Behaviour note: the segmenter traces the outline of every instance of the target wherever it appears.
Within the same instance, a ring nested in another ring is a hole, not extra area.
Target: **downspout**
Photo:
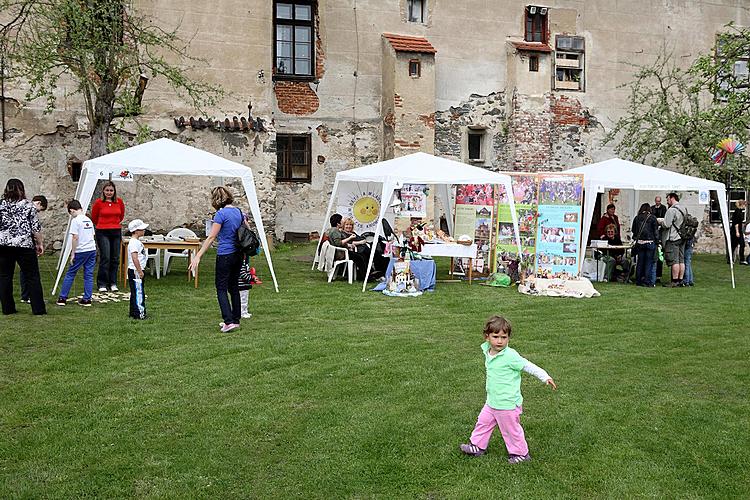
[[[3,143],[6,139],[5,109],[4,79],[4,73],[5,69],[4,64],[4,51],[0,56],[0,127],[2,131],[0,135]]]

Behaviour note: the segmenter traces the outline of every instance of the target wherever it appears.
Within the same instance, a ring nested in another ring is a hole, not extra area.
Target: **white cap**
[[[146,229],[149,225],[145,223],[140,219],[133,219],[128,225],[128,229],[131,233],[137,230],[142,230]]]

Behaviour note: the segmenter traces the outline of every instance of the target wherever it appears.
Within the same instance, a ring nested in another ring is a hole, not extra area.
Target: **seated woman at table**
[[[366,273],[371,247],[364,237],[358,236],[354,230],[354,221],[350,218],[344,218],[341,223],[341,231],[337,234],[334,232],[331,236],[330,241],[335,246],[349,248],[349,254],[356,268],[357,279],[363,279]],[[373,268],[370,274],[371,278],[378,278],[383,275],[388,263],[383,257],[376,252],[373,262]]]
[[[614,250],[608,250],[608,255],[614,259],[614,270],[611,277],[612,282],[613,280],[623,281],[627,278],[630,268],[630,261],[626,258],[624,249],[616,249]],[[623,244],[614,224],[608,224],[605,229],[605,238],[610,246],[622,246]]]

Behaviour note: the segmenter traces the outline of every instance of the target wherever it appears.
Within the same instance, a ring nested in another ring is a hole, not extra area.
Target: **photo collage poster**
[[[426,184],[404,184],[400,191],[401,206],[399,216],[413,218],[423,218],[427,217],[427,200],[428,192]]]
[[[536,239],[536,276],[542,278],[558,278],[565,279],[577,277],[579,273],[578,246],[581,235],[583,188],[583,176],[572,174],[539,174],[538,187],[538,215]]]
[[[519,234],[521,242],[522,256],[520,260],[519,279],[523,281],[534,274],[534,262],[536,242],[537,182],[538,176],[534,174],[510,174],[511,176],[515,207],[519,228]],[[499,265],[507,261],[517,260],[518,252],[508,197],[504,185],[497,185],[497,239],[494,269],[499,269]]]
[[[452,236],[457,239],[463,235],[469,235],[478,248],[477,256],[473,261],[473,274],[480,276],[487,276],[491,273],[490,263],[491,255],[492,227],[494,204],[494,192],[492,184],[465,184],[456,186],[455,215],[454,233]],[[454,259],[454,274],[468,274],[469,259]]]

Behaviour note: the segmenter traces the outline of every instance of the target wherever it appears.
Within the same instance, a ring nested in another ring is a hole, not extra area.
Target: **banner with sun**
[[[379,183],[357,183],[353,185],[346,185],[349,183],[344,183],[339,189],[337,204],[337,212],[344,217],[349,217],[353,219],[355,224],[355,232],[359,234],[367,232],[374,232],[376,227],[381,206],[381,195],[382,185]]]

